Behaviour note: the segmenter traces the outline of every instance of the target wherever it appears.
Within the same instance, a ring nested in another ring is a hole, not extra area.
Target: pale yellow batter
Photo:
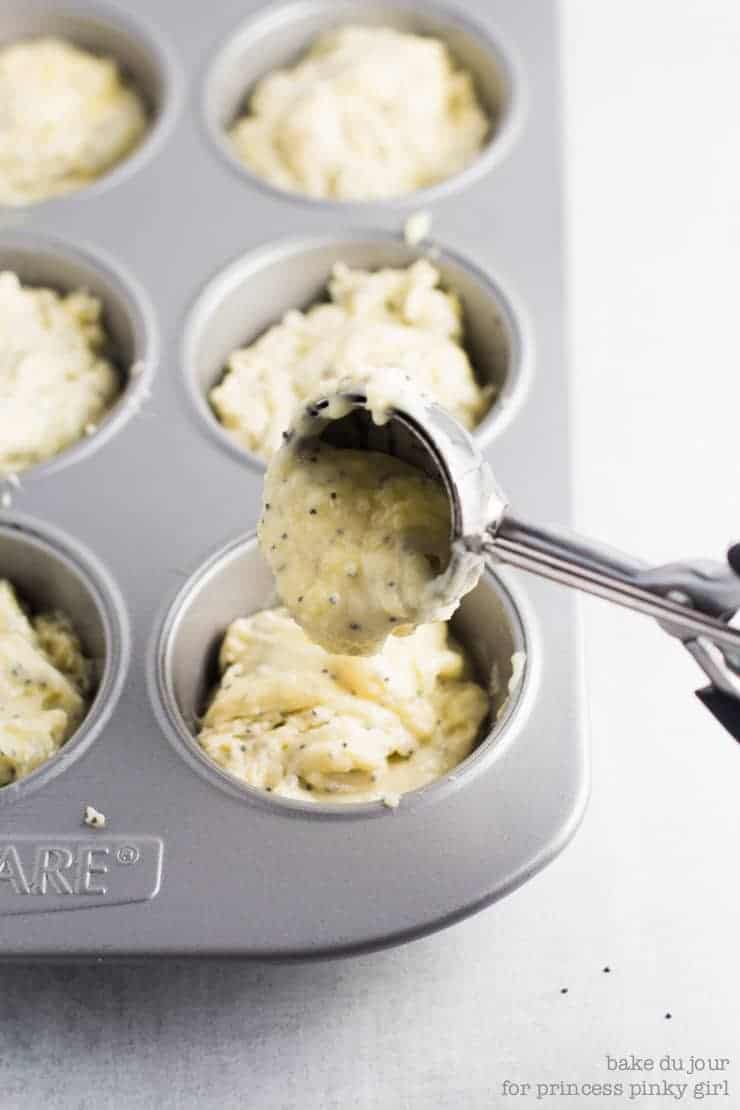
[[[424,258],[405,268],[367,271],[336,263],[328,286],[329,302],[316,304],[305,311],[292,310],[247,347],[236,350],[229,357],[224,377],[210,393],[210,401],[219,420],[241,446],[268,460],[279,447],[283,431],[288,427],[298,405],[333,390],[343,377],[364,381],[369,372],[387,367],[453,414],[467,428],[473,428],[485,415],[494,399],[494,387],[477,384],[464,344],[462,308],[456,293],[440,288],[440,272]]]
[[[90,693],[92,674],[91,664],[84,656],[79,640],[67,617],[60,613],[43,613],[29,617],[8,580],[0,580],[0,787],[27,775],[51,757],[71,736],[85,715]]]
[[[141,96],[122,81],[116,62],[109,58],[100,57],[63,40],[51,37],[23,40],[0,49],[0,204],[23,205],[75,190],[95,180],[132,151],[147,129],[147,115]]]
[[[99,300],[84,291],[61,294],[49,289],[23,287],[15,273],[4,272],[0,274],[0,475],[14,473],[51,457],[92,431],[120,393],[121,379],[108,356],[110,344],[101,317],[103,308]]]
[[[489,122],[477,99],[471,76],[456,66],[445,44],[434,38],[404,33],[388,27],[349,26],[322,33],[295,67],[275,71],[257,83],[246,114],[232,126],[229,135],[235,155],[256,174],[278,187],[320,198],[357,199],[393,197],[432,185],[461,171],[477,156],[489,132]]]
[[[258,528],[259,543],[273,571],[280,599],[314,642],[335,653],[370,655],[379,650],[390,633],[408,634],[416,625],[451,615],[441,606],[437,585],[450,560],[450,520],[447,496],[438,483],[404,462],[382,453],[337,449],[315,438],[287,444],[272,460],[265,479],[262,516]]]
[[[220,653],[221,680],[206,713],[199,736],[201,747],[219,766],[246,783],[281,796],[320,802],[357,802],[381,799],[393,807],[400,795],[439,778],[463,760],[474,747],[489,709],[489,697],[474,681],[464,651],[450,638],[446,624],[426,625],[405,638],[390,637],[378,654],[369,657],[329,654],[311,641],[283,608],[235,620],[227,631]]]

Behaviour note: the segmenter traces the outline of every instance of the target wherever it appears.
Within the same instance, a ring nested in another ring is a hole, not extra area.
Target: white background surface
[[[449,931],[398,950],[335,964],[299,967],[12,968],[0,971],[0,1108],[195,1107],[328,1110],[478,1110],[519,1105],[561,1108],[673,1107],[673,1098],[502,1098],[501,1081],[606,1081],[605,1054],[732,1056],[729,1097],[703,1101],[703,1106],[740,1106],[740,879],[740,750],[692,696],[702,676],[680,649],[643,620],[590,601],[584,607],[593,752],[593,796],[584,824],[572,845],[549,869],[504,902]],[[740,453],[737,448],[740,395],[740,112],[740,4],[735,0],[566,0],[564,44],[567,98],[571,327],[578,465],[578,527],[657,561],[686,554],[721,555],[729,540],[740,540]]]

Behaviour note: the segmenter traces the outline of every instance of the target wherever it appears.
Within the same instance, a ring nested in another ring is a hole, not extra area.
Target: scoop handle
[[[702,561],[670,564],[652,569],[634,558],[584,538],[530,523],[512,513],[507,509],[490,528],[483,543],[483,550],[494,559],[610,601],[657,619],[670,633],[685,641],[704,639],[740,662],[740,630],[729,626],[724,618],[740,609],[740,575],[735,572],[734,563],[727,565]],[[733,549],[733,558],[740,558],[740,550]]]
[[[506,510],[489,529],[482,549],[495,560],[520,568],[656,618],[669,633],[677,637],[710,679],[710,685],[697,691],[697,696],[734,739],[740,742],[740,631],[725,623],[740,607],[740,543],[728,550],[727,565],[702,561],[649,568],[640,560],[584,538],[530,524]]]

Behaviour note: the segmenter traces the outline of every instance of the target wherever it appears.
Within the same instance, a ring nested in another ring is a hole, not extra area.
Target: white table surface
[[[649,623],[590,600],[584,605],[593,759],[593,795],[584,824],[565,855],[509,899],[448,931],[400,949],[344,962],[303,967],[175,966],[80,968],[21,967],[0,970],[0,1105],[4,1110],[49,1108],[258,1108],[262,1110],[480,1110],[515,1105],[569,1108],[673,1107],[674,1097],[528,1096],[504,1097],[502,1082],[687,1081],[667,1073],[609,1076],[604,1055],[730,1057],[729,1096],[703,1100],[703,1106],[740,1106],[740,751],[691,694],[702,678],[692,661]],[[740,453],[737,448],[740,395],[740,4],[735,0],[566,0],[564,49],[567,80],[571,337],[578,457],[578,527],[655,560],[693,554],[721,555],[728,541],[740,539]]]

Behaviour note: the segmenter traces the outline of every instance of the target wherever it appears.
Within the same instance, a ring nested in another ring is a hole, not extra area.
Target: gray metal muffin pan
[[[476,0],[445,10],[418,0],[396,5],[319,0],[181,5],[172,0],[129,0],[126,13],[93,3],[10,5],[0,17],[0,40],[50,30],[116,54],[144,90],[152,110],[153,132],[130,159],[89,189],[23,209],[0,209],[0,264],[60,290],[84,284],[103,298],[126,389],[97,434],[3,488],[13,501],[0,511],[0,566],[36,608],[58,604],[71,615],[99,669],[99,689],[86,721],[58,756],[25,780],[0,791],[0,957],[76,959],[192,955],[290,959],[353,953],[417,937],[487,905],[532,876],[566,844],[582,816],[587,790],[579,634],[573,598],[547,583],[488,573],[462,607],[454,626],[486,676],[494,663],[505,686],[512,649],[528,653],[523,685],[474,754],[450,776],[403,798],[397,811],[374,805],[313,806],[274,798],[239,784],[207,761],[193,740],[192,724],[213,678],[218,641],[230,620],[272,601],[272,583],[251,535],[260,503],[262,464],[233,444],[214,420],[205,399],[228,354],[290,308],[317,298],[335,258],[370,267],[403,264],[429,252],[464,300],[471,353],[480,377],[500,384],[500,400],[475,435],[519,509],[541,519],[567,520],[570,512],[568,385],[564,365],[557,8],[548,0]],[[258,183],[226,154],[222,134],[257,75],[290,58],[322,27],[350,19],[397,24],[443,35],[475,74],[483,100],[498,109],[498,130],[474,167],[429,191],[386,203],[344,204],[305,200]],[[404,217],[428,205],[433,215],[432,243],[412,249],[401,240]],[[107,814],[106,830],[92,831],[81,823],[86,803]]]

